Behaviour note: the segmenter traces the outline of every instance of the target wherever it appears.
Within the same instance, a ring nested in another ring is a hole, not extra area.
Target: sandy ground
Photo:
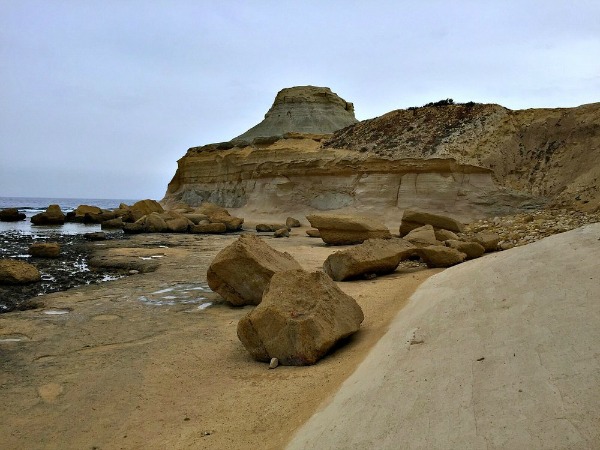
[[[400,270],[391,275],[370,280],[339,283],[342,289],[357,299],[365,314],[362,329],[343,347],[312,367],[282,367],[272,370],[250,358],[236,336],[237,322],[250,308],[232,308],[220,302],[215,294],[204,292],[207,266],[217,252],[237,237],[233,236],[157,235],[134,236],[130,241],[119,242],[110,252],[160,260],[161,267],[155,272],[40,297],[44,304],[42,309],[0,315],[0,449],[146,449],[182,448],[241,449],[274,449],[284,447],[293,434],[358,366],[420,283],[437,271],[425,270]],[[320,268],[327,255],[338,249],[325,246],[320,240],[305,237],[303,230],[294,230],[292,238],[284,239],[266,238],[276,249],[289,251],[307,271]],[[198,309],[199,305],[171,299],[172,305],[157,305],[150,302],[166,297],[186,296],[199,292],[214,304],[206,309]],[[69,312],[65,314],[46,314],[61,309]]]
[[[533,244],[484,257],[446,270],[423,283],[395,319],[386,334],[328,404],[298,431],[289,448],[298,449],[600,449],[600,266],[600,223],[547,238]]]

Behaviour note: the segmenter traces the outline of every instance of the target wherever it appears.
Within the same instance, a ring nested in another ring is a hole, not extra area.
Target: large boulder
[[[65,221],[65,216],[62,211],[59,205],[53,204],[48,207],[46,211],[35,215],[31,218],[31,222],[35,225],[63,225]]]
[[[423,247],[418,249],[417,253],[429,268],[443,268],[452,266],[460,263],[465,260],[467,255],[455,249],[448,247],[436,245],[436,246]]]
[[[263,302],[239,321],[237,329],[238,337],[253,358],[259,361],[267,362],[276,357],[281,365],[307,365],[316,363],[322,357],[340,340],[358,331],[364,318],[362,310],[353,298],[341,291],[331,278],[322,272],[309,273],[300,269],[275,273],[264,294]]]
[[[443,229],[455,232],[462,232],[464,228],[463,224],[457,220],[447,216],[440,215],[408,209],[404,211],[400,227],[400,236],[404,236],[412,230],[423,226],[424,225],[430,225],[437,229]]]
[[[103,213],[102,209],[96,206],[84,205],[79,205],[74,211],[76,217],[83,217],[87,214],[97,215]]]
[[[475,234],[474,239],[476,242],[483,246],[486,252],[490,252],[498,250],[498,245],[501,239],[499,235],[495,233],[491,232],[480,232]]]
[[[440,245],[440,242],[437,241],[435,233],[433,226],[429,225],[424,225],[424,226],[414,229],[405,235],[404,239],[417,246],[421,246]]]
[[[34,257],[49,258],[56,258],[60,256],[60,243],[34,243],[30,245],[28,250],[29,254]]]
[[[391,239],[371,239],[360,244],[341,251],[336,252],[330,255],[323,264],[324,271],[335,281],[341,281],[369,274],[386,274],[395,271],[400,262],[415,254],[416,247],[409,242],[402,239],[393,238]]]
[[[159,233],[168,231],[167,225],[165,221],[158,213],[155,212],[143,217],[135,222],[141,224],[143,232],[150,233]]]
[[[182,216],[178,217],[171,218],[166,220],[167,229],[169,232],[180,233],[184,233],[188,231],[191,227],[196,226],[190,220]]]
[[[11,285],[16,284],[26,284],[39,281],[41,279],[41,275],[37,268],[34,265],[21,261],[9,259],[0,259],[0,284],[7,284]]]
[[[123,223],[124,223],[121,217],[117,217],[117,218],[105,221],[101,223],[101,229],[120,229],[123,227]]]
[[[467,255],[467,259],[474,259],[479,257],[483,255],[485,251],[485,248],[477,242],[466,242],[458,240],[446,240],[444,244],[448,247],[453,248]]]
[[[19,212],[17,208],[6,208],[1,210],[0,211],[0,222],[13,222],[18,221],[25,220],[27,214]]]
[[[149,199],[145,199],[137,202],[128,208],[127,212],[124,217],[128,219],[125,221],[136,222],[144,216],[146,216],[152,213],[156,213],[160,214],[164,212],[163,208],[157,201]]]
[[[237,231],[242,229],[244,219],[233,216],[231,216],[227,209],[215,204],[208,202],[203,202],[200,206],[196,208],[195,213],[204,215],[208,217],[209,222],[214,223],[222,223],[226,225],[227,231]]]
[[[315,214],[306,216],[312,227],[319,229],[321,239],[327,244],[336,245],[359,244],[368,239],[376,239],[378,238],[387,239],[391,238],[390,231],[385,225],[374,219],[360,216],[325,214]]]
[[[224,299],[234,305],[257,305],[262,301],[263,293],[273,274],[282,271],[302,268],[291,255],[277,251],[269,246],[261,239],[253,235],[242,235],[233,243],[218,253],[210,265],[207,274],[207,281],[210,288],[221,295]]]

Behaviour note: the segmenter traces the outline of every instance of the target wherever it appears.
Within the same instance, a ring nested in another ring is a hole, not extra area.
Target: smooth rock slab
[[[410,242],[415,245],[419,246],[440,245],[440,242],[437,241],[434,228],[432,225],[426,225],[414,229],[404,236],[404,239]]]
[[[292,270],[301,268],[297,261],[289,254],[280,252],[272,248],[256,235],[242,235],[233,243],[219,252],[210,265],[207,274],[207,281],[210,288],[219,294],[227,301],[235,306],[248,305],[258,305],[263,297],[263,292],[274,274],[281,271]]]
[[[380,222],[371,218],[361,216],[322,214],[315,214],[306,216],[312,227],[319,229],[321,239],[327,244],[338,245],[359,244],[368,239],[387,239],[391,238],[391,234],[388,228]]]
[[[354,299],[340,290],[330,277],[322,272],[311,273],[301,270],[294,270],[275,273],[264,294],[263,302],[239,321],[237,329],[238,337],[253,358],[259,361],[267,362],[276,357],[281,365],[307,365],[316,363],[340,340],[358,331],[364,318],[363,312]]]
[[[330,255],[323,264],[324,271],[335,281],[341,281],[368,274],[386,274],[395,271],[400,262],[415,254],[416,247],[407,241],[400,239],[371,239],[345,250],[336,252]]]

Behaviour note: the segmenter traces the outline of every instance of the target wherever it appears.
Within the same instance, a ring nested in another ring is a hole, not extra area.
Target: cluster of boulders
[[[257,305],[254,309],[241,319],[237,327],[238,336],[245,347],[256,360],[268,362],[275,358],[278,363],[289,365],[300,365],[313,364],[321,358],[339,341],[357,331],[364,318],[361,308],[354,299],[341,291],[331,278],[322,272],[307,273],[291,255],[277,251],[256,235],[244,234],[236,241],[221,251],[212,262],[207,273],[208,286],[234,306]]]
[[[113,210],[108,210],[88,205],[80,205],[75,210],[65,214],[58,205],[50,205],[45,211],[35,215],[30,220],[35,225],[62,225],[66,222],[71,222],[91,224],[101,224],[102,230],[121,229],[127,233],[155,233],[159,232],[186,233],[222,233],[240,230],[245,219],[231,216],[225,208],[209,203],[205,203],[195,208],[184,206],[166,212],[158,201],[147,199],[136,202],[130,206],[122,203],[119,207]],[[23,220],[26,216],[13,207],[0,211],[0,220]],[[90,235],[89,240],[101,239],[101,235],[94,236]]]
[[[277,223],[260,223],[256,225],[256,231],[260,233],[271,232],[275,238],[289,237],[292,228],[301,227],[300,221],[292,217],[287,217],[285,224]]]
[[[404,214],[400,227],[400,237],[393,237],[386,226],[370,218],[324,214],[306,216],[312,226],[316,228],[323,241],[332,245],[353,245],[343,250],[333,253],[325,260],[322,271],[311,273],[304,271],[291,255],[277,251],[257,236],[246,234],[220,252],[208,268],[207,279],[210,288],[221,295],[229,303],[236,306],[253,305],[257,306],[239,321],[237,329],[238,337],[253,358],[259,361],[273,361],[287,365],[314,364],[342,339],[358,331],[364,318],[361,308],[354,299],[343,293],[334,282],[365,276],[369,277],[394,272],[402,260],[413,259],[423,260],[429,267],[448,267],[482,255],[487,251],[495,251],[500,237],[490,233],[478,233],[470,239],[465,239],[463,224],[449,217],[408,210]],[[273,231],[280,225],[261,224],[256,231]]]

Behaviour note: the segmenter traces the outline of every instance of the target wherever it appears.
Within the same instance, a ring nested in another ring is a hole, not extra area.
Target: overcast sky
[[[261,121],[279,89],[297,85],[327,86],[347,101],[353,102],[359,120],[449,97],[457,101],[495,102],[513,109],[536,107],[565,107],[600,101],[600,1],[453,0],[367,1],[274,1],[38,0],[0,0],[0,196],[111,198],[162,198],[177,166],[176,162],[189,147],[229,140]]]

